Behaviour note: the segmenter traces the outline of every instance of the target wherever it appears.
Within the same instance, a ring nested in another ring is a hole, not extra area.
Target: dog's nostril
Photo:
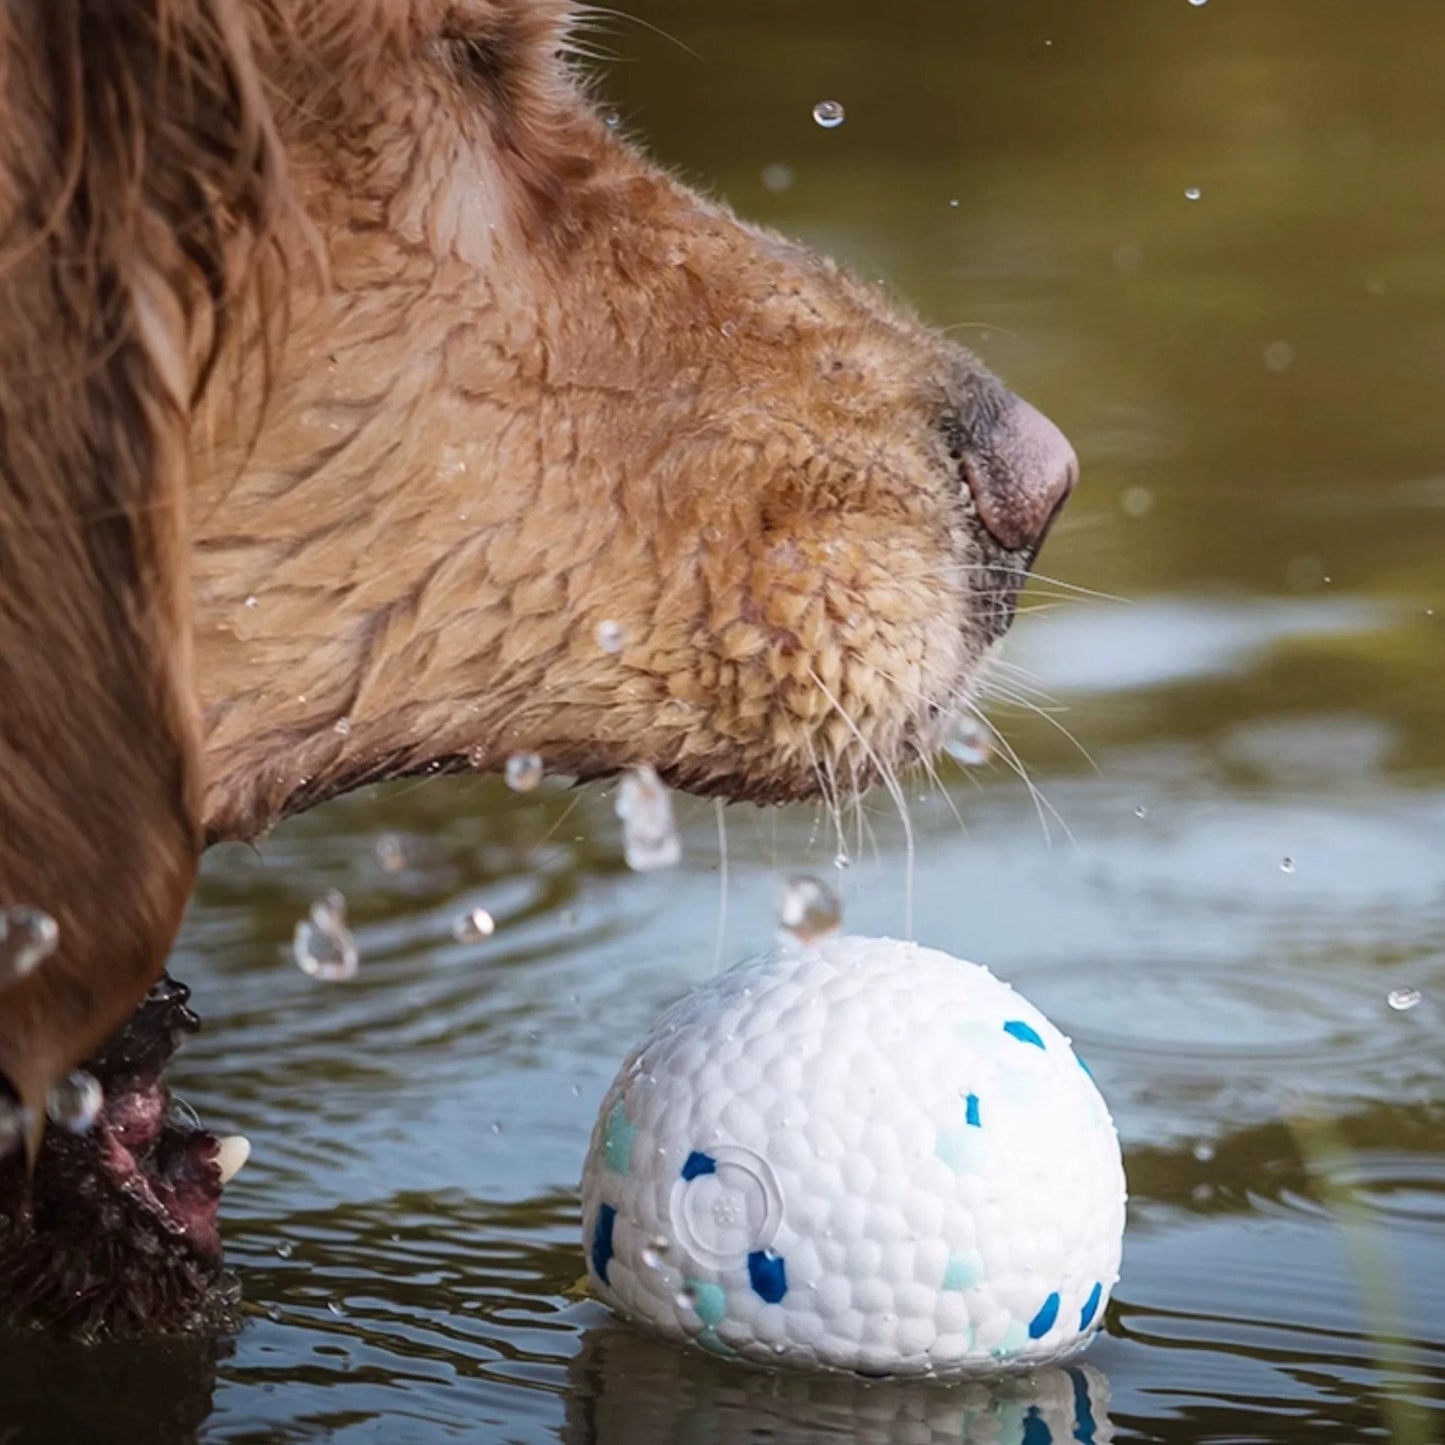
[[[998,543],[1010,551],[1036,547],[1041,543],[1053,519],[1077,482],[1078,464],[1074,450],[1060,429],[1031,404],[1013,397],[995,423],[961,454],[961,468],[970,490],[981,523]]]

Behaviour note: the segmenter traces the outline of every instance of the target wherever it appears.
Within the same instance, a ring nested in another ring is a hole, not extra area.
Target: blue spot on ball
[[[979,1096],[970,1093],[966,1096],[965,1107],[965,1122],[967,1126],[981,1127]]]
[[[716,1161],[710,1156],[703,1152],[694,1150],[690,1152],[681,1170],[681,1178],[685,1181],[690,1181],[700,1176],[716,1173]]]
[[[1053,1445],[1053,1437],[1048,1425],[1036,1406],[1030,1406],[1023,1422],[1021,1445]]]
[[[748,1256],[747,1262],[750,1283],[755,1293],[767,1303],[778,1303],[783,1299],[787,1291],[786,1267],[783,1258],[768,1251],[753,1251]]]
[[[1046,1335],[1056,1322],[1060,1307],[1060,1296],[1058,1292],[1053,1292],[1048,1296],[1028,1327],[1029,1338],[1036,1340]]]
[[[593,1271],[603,1283],[608,1283],[608,1270],[614,1254],[614,1231],[617,1212],[613,1206],[604,1203],[600,1208],[594,1227],[590,1253]]]
[[[1019,1020],[1005,1022],[1003,1026],[1004,1031],[1019,1041],[1044,1049],[1045,1045],[1041,1036],[1026,1022]]]
[[[1088,1330],[1098,1311],[1102,1296],[1102,1285],[1096,1282],[1082,1308],[1080,1320],[1080,1331]]]

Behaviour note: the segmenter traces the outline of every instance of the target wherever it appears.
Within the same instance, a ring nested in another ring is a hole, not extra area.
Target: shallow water
[[[962,336],[1072,434],[1086,480],[1043,557],[1048,576],[1123,599],[1091,600],[1036,582],[1007,654],[1047,696],[1045,716],[1000,699],[991,712],[1028,765],[1040,802],[1002,764],[912,788],[918,937],[992,965],[1077,1039],[1112,1105],[1125,1143],[1132,1198],[1123,1277],[1103,1336],[1078,1366],[991,1388],[848,1384],[750,1374],[640,1338],[570,1291],[582,1270],[574,1193],[594,1109],[624,1052],[663,1005],[714,968],[722,902],[726,958],[767,939],[778,876],[804,866],[830,875],[837,839],[815,810],[730,811],[725,895],[711,807],[680,801],[686,859],[671,875],[628,874],[607,790],[511,794],[499,783],[447,780],[359,795],[284,827],[259,850],[215,853],[173,970],[194,985],[208,1027],[183,1058],[178,1085],[210,1125],[251,1135],[256,1155],[227,1196],[227,1240],[249,1304],[245,1330],[221,1344],[10,1354],[0,1366],[0,1440],[666,1441],[1430,1441],[1445,1421],[1445,681],[1445,407],[1445,137],[1436,0],[1364,8],[1354,0],[896,0],[888,5],[637,0],[629,8],[682,43],[618,22],[608,89],[626,126],[750,213],[838,252]],[[903,926],[904,866],[897,816],[880,795],[843,883],[851,926],[894,933]],[[319,985],[283,957],[294,921],[329,886],[347,893],[364,960],[354,983]],[[452,921],[476,906],[496,916],[494,937],[459,944]],[[385,832],[400,837],[407,866],[385,872],[374,850]],[[844,103],[845,123],[825,132],[810,115],[824,97]],[[1399,1013],[1386,996],[1408,986],[1424,1001]],[[786,190],[763,183],[767,166],[792,168]]]

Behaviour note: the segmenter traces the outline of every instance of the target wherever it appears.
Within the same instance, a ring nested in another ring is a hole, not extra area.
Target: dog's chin
[[[172,1099],[161,1072],[180,1041],[198,1026],[184,987],[165,977],[118,1036],[88,1062],[87,1069],[102,1087],[102,1104],[81,1133],[50,1123],[28,1182],[22,1159],[13,1154],[0,1168],[0,1323],[13,1328],[41,1328],[82,1337],[173,1333],[224,1324],[236,1305],[234,1284],[225,1273],[217,1217],[224,1186],[245,1161],[250,1147],[239,1137],[223,1139],[201,1128]]]

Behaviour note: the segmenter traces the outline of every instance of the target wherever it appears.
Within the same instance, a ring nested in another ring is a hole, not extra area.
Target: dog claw
[[[221,1139],[218,1143],[215,1160],[220,1173],[220,1180],[223,1187],[228,1184],[238,1174],[249,1158],[251,1151],[251,1144],[245,1136],[233,1135]]]

